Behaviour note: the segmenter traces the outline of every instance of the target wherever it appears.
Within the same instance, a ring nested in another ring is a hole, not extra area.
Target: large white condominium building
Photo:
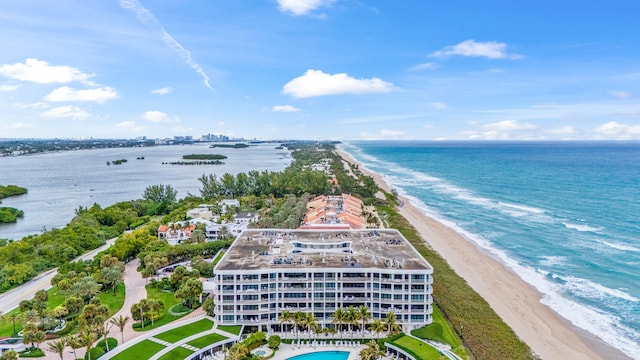
[[[409,243],[397,230],[275,230],[255,229],[243,231],[214,269],[215,317],[220,325],[240,324],[256,326],[264,330],[281,330],[279,317],[282,311],[313,313],[318,324],[324,327],[332,327],[333,314],[337,308],[367,306],[373,319],[382,319],[390,312],[394,312],[405,331],[431,323],[433,268]]]

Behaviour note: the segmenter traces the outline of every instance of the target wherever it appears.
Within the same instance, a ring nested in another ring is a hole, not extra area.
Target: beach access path
[[[0,313],[4,314],[18,307],[21,301],[32,299],[37,291],[43,289],[47,290],[52,287],[51,280],[57,273],[57,268],[54,268],[36,276],[35,278],[19,286],[0,295]],[[90,251],[76,258],[72,261],[77,261],[93,259],[96,254],[109,248],[115,242],[116,238],[113,238],[106,241],[105,245]]]
[[[588,337],[585,332],[573,326],[567,321],[541,302],[541,294],[535,289],[495,259],[479,250],[476,246],[449,227],[425,215],[406,198],[402,198],[403,206],[397,209],[416,229],[427,244],[444,258],[455,271],[459,275],[467,281],[469,285],[485,299],[495,311],[535,353],[543,359],[630,359],[621,352],[609,346],[594,336]],[[379,187],[390,193],[390,188],[380,175],[366,170],[363,166],[346,153],[338,150],[337,153],[344,159],[359,166],[360,170],[375,179]],[[437,282],[437,272],[433,277]]]

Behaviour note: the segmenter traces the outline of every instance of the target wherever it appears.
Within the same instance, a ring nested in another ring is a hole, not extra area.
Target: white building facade
[[[398,323],[407,331],[431,323],[433,269],[397,230],[357,230],[341,231],[289,230],[260,230],[244,231],[214,269],[215,318],[219,325],[241,324],[258,326],[262,329],[281,330],[280,315],[282,311],[313,313],[318,324],[324,327],[332,327],[333,315],[337,308],[367,306],[373,319],[382,319],[391,311],[397,315]]]

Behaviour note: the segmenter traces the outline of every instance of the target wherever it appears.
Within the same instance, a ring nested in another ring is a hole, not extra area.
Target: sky
[[[188,135],[195,137],[210,133],[253,139],[376,140],[640,140],[640,2],[633,0],[590,1],[422,0],[99,0],[5,0],[0,11],[0,138],[160,138]]]

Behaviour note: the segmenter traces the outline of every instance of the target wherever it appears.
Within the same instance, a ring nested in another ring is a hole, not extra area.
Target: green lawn
[[[125,287],[123,282],[120,282],[117,287],[116,294],[114,295],[112,290],[105,291],[100,293],[97,297],[100,299],[101,303],[107,305],[109,309],[109,316],[111,317],[121,309],[124,303],[125,297]]]
[[[53,287],[47,291],[48,295],[47,308],[52,309],[64,303],[65,299],[65,295],[61,293],[59,291],[57,286]]]
[[[172,343],[185,338],[196,334],[204,331],[212,329],[214,323],[210,320],[205,318],[196,322],[181,326],[154,336],[155,338],[166,341]]]
[[[4,318],[0,321],[0,338],[13,336],[13,324],[9,321],[7,319],[7,315],[14,313],[19,313],[19,309],[17,308],[5,314],[3,314]],[[16,331],[18,332],[22,330],[22,322],[21,320],[17,322],[16,323]]]
[[[222,340],[227,339],[225,336],[215,333],[211,334],[210,334],[200,337],[189,342],[187,343],[190,345],[198,348],[202,348]]]
[[[166,360],[183,359],[193,353],[193,351],[187,349],[182,347],[176,347],[167,353],[163,355],[158,359],[161,360]]]
[[[118,287],[115,297],[112,292],[101,292],[98,296],[102,303],[107,305],[109,308],[110,316],[116,313],[122,306],[124,302],[125,290],[122,282]],[[47,291],[48,295],[47,308],[52,309],[64,303],[65,299],[65,295],[59,292],[58,288],[55,286]],[[0,322],[0,337],[8,337],[13,335],[13,327],[12,323],[5,319],[1,319]],[[22,320],[16,323],[16,331],[20,331],[22,328]],[[20,313],[19,308],[17,308],[4,315],[7,315],[13,313]]]
[[[224,255],[225,253],[225,251],[220,251],[217,257],[214,259],[213,264],[214,266],[217,265],[217,264]]]
[[[450,324],[446,319],[437,305],[433,304],[433,312],[432,316],[433,320],[432,324],[413,330],[410,334],[422,339],[428,339],[448,344],[452,346],[453,351],[462,356],[466,356],[466,352],[459,338],[452,328]]]
[[[432,347],[414,338],[407,336],[402,336],[391,343],[394,345],[398,346],[412,355],[418,360],[426,360],[446,358],[442,355],[440,355],[439,351]]]
[[[218,326],[218,329],[232,334],[239,335],[241,330],[242,330],[242,326],[240,325],[228,325],[226,326]]]
[[[189,313],[185,313],[178,316],[169,315],[168,311],[172,306],[181,302],[176,300],[173,292],[164,292],[157,288],[150,286],[146,286],[147,293],[147,297],[150,298],[159,299],[163,301],[165,305],[163,312],[163,316],[159,319],[155,320],[153,326],[149,323],[145,325],[144,329],[138,327],[134,327],[134,331],[145,331],[160,327],[167,324],[188,314]]]
[[[117,360],[145,359],[148,359],[156,353],[166,347],[162,345],[149,340],[145,340],[125,350],[112,358],[112,359]]]

